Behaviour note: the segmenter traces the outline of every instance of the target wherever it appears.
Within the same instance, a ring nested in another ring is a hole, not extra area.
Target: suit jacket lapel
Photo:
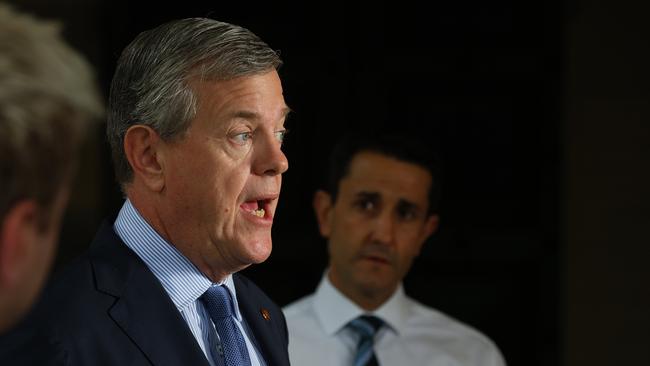
[[[146,266],[119,238],[114,232],[111,226],[105,223],[100,230],[94,244],[92,260],[98,290],[118,298],[109,310],[109,315],[154,365],[210,365],[184,320],[159,282]]]
[[[285,326],[282,320],[271,317],[267,320],[263,315],[262,311],[274,307],[274,304],[267,304],[265,300],[255,295],[246,282],[242,281],[239,275],[235,274],[234,277],[239,307],[243,317],[251,329],[267,365],[271,366],[286,365],[290,364],[284,355],[287,345],[281,341],[287,338],[278,333],[278,329]]]

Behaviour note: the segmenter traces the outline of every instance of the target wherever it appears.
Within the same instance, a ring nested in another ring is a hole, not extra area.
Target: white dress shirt
[[[199,298],[211,285],[225,285],[231,294],[235,311],[233,315],[246,343],[252,366],[264,366],[263,360],[251,341],[245,329],[238,305],[235,286],[231,274],[221,283],[215,284],[201,272],[181,253],[158,234],[144,219],[127,198],[123,205],[114,224],[114,230],[124,243],[140,257],[160,282],[185,321],[212,366],[218,366],[223,364],[222,360],[212,358],[221,352],[220,342],[213,322]]]
[[[401,284],[389,300],[372,313],[366,312],[339,292],[331,283],[325,273],[315,293],[286,306],[283,310],[285,314],[289,332],[289,352],[291,364],[299,366],[306,365],[315,366],[352,365],[359,336],[344,326],[351,320],[363,314],[370,314],[380,317],[386,324],[378,332],[375,338],[375,353],[380,366],[505,366],[503,358],[496,346],[485,336],[476,330],[436,310],[426,307],[405,295]]]

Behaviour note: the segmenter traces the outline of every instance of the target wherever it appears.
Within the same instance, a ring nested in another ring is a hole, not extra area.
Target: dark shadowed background
[[[650,365],[650,295],[648,290],[650,249],[650,172],[650,94],[649,5],[640,1],[473,1],[414,3],[409,2],[333,1],[259,4],[187,0],[173,3],[125,0],[15,1],[20,9],[63,21],[65,37],[93,63],[106,96],[118,54],[139,32],[176,17],[206,16],[248,27],[281,53],[285,63],[281,70],[287,103],[295,110],[287,125],[290,130],[285,147],[291,169],[286,173],[274,231],[274,251],[267,262],[244,271],[282,306],[314,290],[326,264],[325,242],[319,237],[310,204],[313,191],[322,183],[327,153],[337,137],[348,128],[405,130],[434,144],[445,162],[441,230],[430,239],[405,282],[408,294],[477,328],[496,341],[510,365]],[[87,144],[64,225],[56,269],[87,248],[101,219],[120,207],[122,198],[114,181],[102,124]]]

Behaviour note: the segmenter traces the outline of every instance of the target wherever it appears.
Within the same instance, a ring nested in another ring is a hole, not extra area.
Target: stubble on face
[[[329,278],[338,289],[362,307],[371,310],[379,306],[391,296],[410,268],[413,260],[418,254],[421,246],[427,235],[423,235],[427,221],[426,212],[428,205],[428,191],[431,180],[430,174],[423,168],[375,153],[363,152],[355,156],[351,161],[348,175],[340,181],[338,196],[331,209],[329,238],[330,266]],[[410,209],[404,211],[404,206]]]

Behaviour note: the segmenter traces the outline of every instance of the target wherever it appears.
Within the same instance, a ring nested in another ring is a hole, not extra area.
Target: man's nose
[[[265,134],[261,141],[257,141],[256,151],[256,155],[254,159],[253,168],[255,174],[260,175],[272,175],[270,176],[281,174],[288,170],[288,161],[285,155],[281,149],[281,142],[277,140],[274,134]]]
[[[387,210],[382,212],[375,218],[372,236],[374,242],[386,245],[392,245],[394,241],[395,235],[395,219],[391,213]]]

